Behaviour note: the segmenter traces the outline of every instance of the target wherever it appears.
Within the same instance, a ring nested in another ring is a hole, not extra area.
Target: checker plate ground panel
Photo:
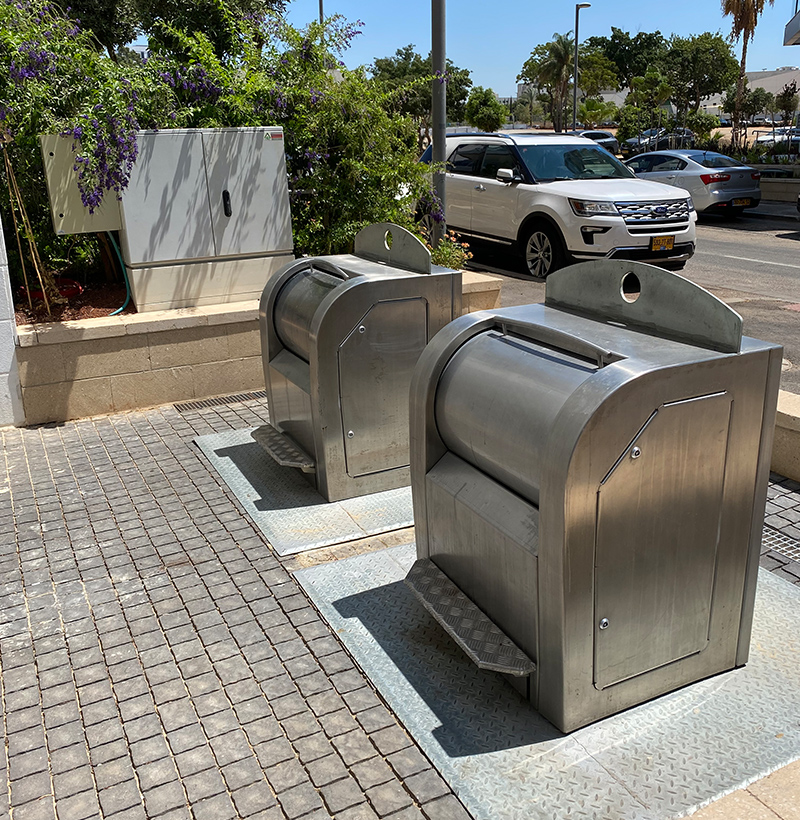
[[[715,676],[566,735],[542,718],[497,673],[477,669],[402,582],[417,557],[413,546],[402,546],[300,570],[294,574],[340,638],[476,820],[560,820],[567,817],[594,820],[664,820],[678,818],[800,757],[800,588],[760,570],[750,660],[746,667]]]
[[[295,468],[278,466],[252,437],[254,427],[198,437],[195,442],[278,554],[283,556],[360,539],[413,525],[413,515],[410,486],[332,503],[326,502]]]

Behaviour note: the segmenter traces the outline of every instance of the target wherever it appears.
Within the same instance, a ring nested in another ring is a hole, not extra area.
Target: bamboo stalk
[[[30,223],[27,214],[16,179],[13,169],[9,162],[8,167],[15,194],[20,211],[30,251],[32,262],[37,275],[42,292],[45,305],[48,315],[52,315],[47,289],[42,272],[43,268],[33,236],[33,231]]]
[[[11,212],[14,225],[24,283],[27,297],[31,311],[33,310],[32,298],[23,253],[19,225],[17,220],[14,196],[12,190],[12,184],[10,178],[10,160],[4,143],[3,149],[9,193]]]

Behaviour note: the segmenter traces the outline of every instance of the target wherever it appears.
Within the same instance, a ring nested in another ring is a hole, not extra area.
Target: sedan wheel
[[[544,226],[536,226],[528,234],[524,246],[524,256],[526,271],[533,276],[544,278],[562,265],[560,247],[553,235],[552,230]]]

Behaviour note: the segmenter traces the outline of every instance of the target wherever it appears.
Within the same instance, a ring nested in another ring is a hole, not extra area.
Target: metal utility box
[[[75,171],[75,154],[72,149],[74,139],[54,134],[44,134],[39,137],[52,220],[54,231],[58,236],[85,233],[120,230],[121,225],[120,208],[116,193],[110,192],[104,197],[101,205],[90,214],[88,209],[83,205]]]
[[[263,360],[271,423],[255,432],[256,440],[282,465],[301,468],[323,497],[332,501],[404,486],[409,484],[408,413],[409,386],[416,362],[429,340],[461,312],[461,272],[431,264],[430,254],[418,239],[397,225],[382,223],[364,228],[355,239],[355,254],[300,259],[277,272],[264,289],[259,306]]]
[[[692,682],[743,664],[747,661],[782,353],[782,348],[742,336],[741,317],[709,293],[680,276],[640,263],[605,260],[572,266],[548,277],[545,303],[471,314],[454,322],[431,342],[417,365],[411,391],[411,470],[418,559],[406,579],[421,601],[479,666],[504,672],[540,713],[566,732]]]
[[[283,135],[281,127],[178,130],[138,133],[139,154],[121,203],[123,257],[128,268],[133,296],[139,312],[257,299],[270,275],[294,258]]]
[[[294,257],[283,132],[278,126],[253,128],[181,129],[137,132],[138,156],[120,201],[108,191],[100,208],[91,216],[81,203],[76,179],[71,139],[52,135],[41,137],[54,228],[58,234],[120,229],[121,250],[136,307],[141,312],[258,299],[269,276]]]

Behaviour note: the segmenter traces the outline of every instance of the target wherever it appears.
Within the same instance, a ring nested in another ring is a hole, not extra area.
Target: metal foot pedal
[[[285,435],[270,425],[265,425],[253,430],[252,437],[279,465],[298,468],[304,472],[309,473],[315,472],[315,462],[309,455]]]
[[[424,606],[478,667],[518,677],[527,676],[535,671],[536,664],[507,636],[429,559],[417,559],[404,580]]]

